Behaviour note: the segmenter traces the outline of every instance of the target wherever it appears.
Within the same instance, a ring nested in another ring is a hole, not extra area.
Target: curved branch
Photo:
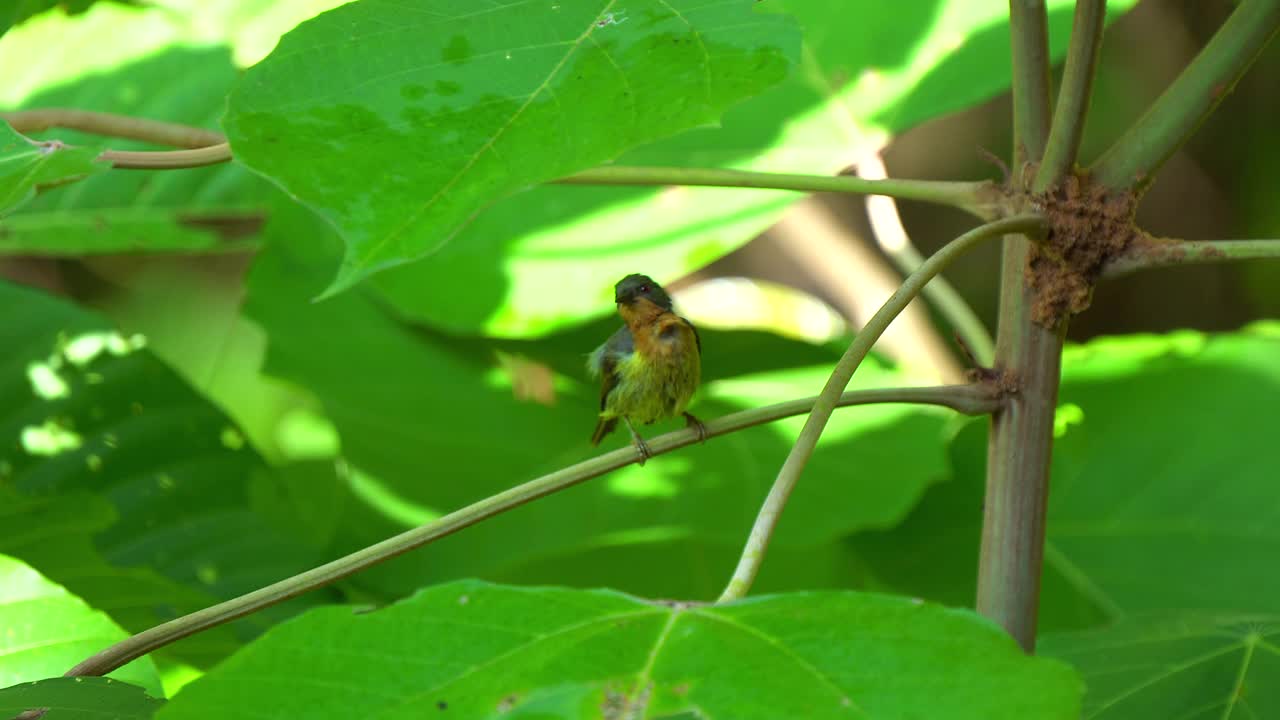
[[[1145,269],[1182,265],[1218,263],[1258,259],[1280,259],[1280,239],[1192,241],[1153,238],[1134,243],[1122,254],[1110,260],[1103,269],[1101,278],[1115,278]]]
[[[434,521],[275,584],[143,631],[81,662],[67,672],[67,676],[102,675],[163,646],[199,632],[236,619],[326,585],[516,507],[638,461],[639,457],[632,447],[615,450],[539,478],[480,501]],[[983,385],[956,385],[948,386],[863,390],[844,393],[836,404],[843,406],[878,403],[905,403],[938,405],[971,415],[989,414],[1000,407],[1003,401],[997,390]],[[817,398],[806,398],[735,413],[706,423],[707,437],[722,435],[810,411]],[[697,431],[684,429],[646,440],[652,455],[662,454],[698,442]]]
[[[734,574],[717,602],[728,602],[742,598],[754,581],[781,513],[839,400],[854,372],[892,321],[930,280],[957,258],[980,243],[1011,233],[1041,235],[1047,230],[1046,219],[1037,214],[1025,214],[985,224],[953,240],[922,263],[859,332],[840,360],[814,405],[798,439],[789,454],[760,510]]]
[[[984,219],[992,217],[999,193],[995,184],[989,181],[940,181],[892,179],[874,180],[845,175],[833,176],[773,173],[711,168],[601,166],[553,181],[558,184],[665,186],[704,186],[787,190],[803,192],[826,192],[879,195],[952,206],[968,211]]]
[[[1228,93],[1280,28],[1280,0],[1242,0],[1217,33],[1151,107],[1094,165],[1091,172],[1096,181],[1111,189],[1141,189],[1150,183],[1156,170],[1186,141]]]

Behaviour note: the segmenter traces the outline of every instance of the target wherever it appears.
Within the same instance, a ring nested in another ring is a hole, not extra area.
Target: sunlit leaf
[[[646,0],[622,6],[610,1],[501,3],[480,9],[462,0],[443,1],[407,14],[402,4],[365,0],[324,13],[283,37],[275,52],[249,71],[231,98],[224,123],[238,160],[273,180],[340,229],[348,248],[333,289],[345,288],[373,272],[420,257],[438,248],[487,203],[507,194],[612,159],[628,148],[695,126],[714,123],[725,108],[783,79],[798,45],[798,33],[784,18],[753,14],[751,0],[703,4],[681,0]]]
[[[0,634],[0,687],[62,674],[79,662],[110,645],[125,638],[127,634],[102,611],[92,608],[81,599],[22,562],[6,555],[0,555],[0,628],[5,629]],[[154,665],[149,658],[141,658],[112,673],[115,678],[144,686],[153,692],[158,692],[160,682]]]
[[[240,717],[239,708],[278,717],[345,718],[353,706],[370,718],[451,717],[661,718],[684,712],[703,719],[943,718],[1073,720],[1079,716],[1079,681],[1065,665],[1024,655],[1007,635],[973,614],[884,596],[843,593],[808,593],[762,597],[722,607],[647,602],[611,591],[515,588],[465,581],[426,589],[408,601],[364,614],[341,608],[319,609],[278,627],[183,691],[161,713],[160,718]]]
[[[408,316],[451,331],[518,337],[542,335],[611,310],[612,284],[630,272],[644,272],[663,282],[700,268],[734,250],[774,223],[799,195],[772,191],[707,188],[630,188],[541,186],[488,206],[449,243],[425,259],[377,275],[373,284]],[[698,129],[631,151],[615,161],[620,165],[662,165],[736,168],[777,172],[825,174],[839,172],[909,127],[973,105],[1008,88],[1010,79],[1008,4],[986,0],[913,0],[851,3],[834,0],[771,0],[757,5],[761,10],[790,14],[800,22],[805,35],[800,67],[780,84],[727,111],[720,127]],[[1072,0],[1049,0],[1050,29],[1055,57],[1062,55],[1071,24]],[[1107,5],[1112,18],[1134,5],[1133,0],[1113,0]]]
[[[45,142],[32,140],[14,131],[12,127],[0,119],[0,215],[7,214],[31,199],[38,189],[66,183],[106,170],[109,166],[96,161],[101,148],[75,148],[56,141]]]

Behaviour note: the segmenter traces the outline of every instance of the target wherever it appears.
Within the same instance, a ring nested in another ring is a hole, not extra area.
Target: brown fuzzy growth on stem
[[[1133,222],[1136,198],[1131,192],[1117,193],[1091,182],[1086,175],[1071,174],[1058,186],[1029,196],[1030,203],[1048,219],[1050,230],[1045,241],[1032,247],[1024,277],[1034,293],[1033,319],[1046,328],[1055,327],[1064,317],[1082,312],[1090,305],[1093,288],[1109,260],[1125,252],[1142,235]]]

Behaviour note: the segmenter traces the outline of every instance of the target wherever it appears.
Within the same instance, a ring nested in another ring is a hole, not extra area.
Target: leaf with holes
[[[454,332],[519,337],[543,335],[601,314],[611,307],[613,282],[639,269],[661,281],[683,276],[733,251],[775,223],[800,195],[788,192],[717,188],[625,188],[545,185],[498,201],[485,209],[448,244],[424,260],[388,270],[372,279],[379,291],[407,316]],[[781,83],[728,110],[720,127],[697,129],[628,152],[617,160],[618,165],[721,167],[773,172],[827,174],[841,171],[911,127],[976,104],[1007,89],[1010,81],[1008,4],[986,0],[907,0],[850,3],[846,0],[771,0],[757,4],[760,10],[791,14],[805,30],[801,66]],[[1048,0],[1049,28],[1055,58],[1063,54],[1072,22],[1072,0]],[[1134,0],[1110,0],[1107,19],[1114,19],[1134,4]]]
[[[473,580],[428,588],[393,606],[362,614],[338,607],[319,609],[277,627],[187,688],[161,711],[159,718],[241,717],[237,708],[272,717],[347,718],[354,706],[367,718],[454,717],[658,718],[684,712],[709,720],[884,718],[1075,720],[1079,714],[1080,683],[1072,671],[1058,662],[1026,656],[1004,632],[974,614],[887,596],[826,591],[761,597],[721,607],[650,602],[615,592],[494,586]]]
[[[0,555],[0,628],[5,628],[0,634],[0,687],[60,675],[82,660],[128,635],[103,612],[93,608],[61,586],[47,579],[29,565],[6,555]],[[161,684],[151,658],[140,658],[112,673],[112,677],[144,686],[157,693]]]
[[[163,701],[147,695],[143,688],[107,678],[94,677],[82,678],[69,678],[57,677],[0,689],[0,715],[9,716],[32,708],[49,708],[48,712],[40,716],[44,720],[148,720],[163,705]]]
[[[1257,615],[1241,613],[1206,614],[1185,612],[1135,616],[1110,627],[1082,632],[1054,634],[1044,637],[1038,649],[1042,654],[1067,660],[1082,668],[1088,688],[1083,717],[1087,720],[1226,720],[1280,717],[1280,615]]]
[[[112,593],[108,604],[126,609],[146,608],[147,612],[126,614],[130,629],[137,630],[221,598],[233,597],[307,568],[315,557],[300,541],[287,538],[251,508],[250,483],[273,481],[259,457],[222,412],[198,395],[146,351],[142,337],[120,335],[99,318],[76,307],[33,290],[0,283],[0,314],[10,319],[0,327],[0,347],[12,348],[0,363],[0,478],[8,489],[27,495],[33,504],[80,493],[107,499],[119,520],[94,534],[93,548],[118,568],[149,568],[170,581],[197,592],[178,607],[170,604],[171,596],[147,597],[116,582],[101,582],[103,591]],[[197,661],[208,662],[229,647],[198,643]],[[64,544],[55,546],[69,555],[74,547]],[[58,553],[45,553],[49,561],[58,561]]]
[[[0,119],[0,216],[7,214],[33,198],[39,189],[71,182],[108,169],[109,165],[96,161],[101,149],[90,147],[70,147],[58,141],[40,141],[32,140],[17,132],[7,123]],[[0,239],[4,230],[0,227]]]
[[[715,123],[723,109],[784,79],[798,47],[799,33],[786,18],[753,13],[754,0],[664,0],[496,3],[480,7],[469,0],[451,0],[411,9],[390,0],[366,0],[323,13],[284,36],[275,51],[247,74],[231,96],[224,124],[238,160],[279,184],[340,229],[348,248],[331,292],[348,287],[373,272],[423,256],[439,247],[487,203],[518,190],[610,160],[629,148],[691,127]]]

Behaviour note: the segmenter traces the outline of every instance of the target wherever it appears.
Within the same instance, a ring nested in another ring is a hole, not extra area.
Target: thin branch
[[[1057,103],[1043,158],[1035,180],[1035,190],[1042,191],[1061,181],[1074,167],[1083,133],[1101,41],[1107,0],[1077,0],[1072,33]]]
[[[175,169],[199,167],[227,162],[232,159],[231,149],[224,136],[219,133],[199,128],[114,114],[58,108],[41,109],[0,113],[0,120],[7,122],[19,133],[36,132],[56,127],[189,149],[173,151],[134,151],[104,150],[97,159],[120,169]]]
[[[1242,0],[1223,25],[1196,57],[1141,118],[1094,164],[1090,174],[1101,184],[1112,189],[1142,189],[1150,183],[1155,172],[1193,133],[1230,91],[1280,27],[1280,0]]]
[[[782,511],[837,404],[838,399],[857,368],[885,329],[929,281],[958,257],[982,242],[1011,233],[1042,235],[1046,230],[1046,221],[1041,215],[1025,214],[987,223],[953,240],[934,254],[912,273],[859,332],[838,363],[823,389],[761,508],[734,574],[717,602],[730,602],[744,597],[755,579]]]
[[[25,134],[43,131],[54,127],[75,130],[103,136],[135,140],[173,147],[194,149],[225,143],[227,139],[220,133],[202,128],[116,114],[64,108],[41,108],[37,109],[0,113],[0,118],[8,122],[16,132]]]
[[[86,659],[65,673],[69,676],[103,675],[163,646],[316,589],[519,506],[631,464],[640,459],[632,447],[612,451],[536,479],[480,501],[441,518],[321,566],[253,592],[148,629]],[[862,390],[844,393],[836,404],[846,406],[879,403],[904,403],[938,405],[971,415],[991,414],[1001,406],[1003,400],[995,389],[982,385],[954,385],[933,387]],[[731,414],[706,423],[707,437],[723,435],[810,411],[818,398],[805,398]],[[646,440],[652,455],[662,454],[699,442],[697,431],[682,429]]]
[[[835,176],[789,174],[708,168],[602,166],[553,181],[558,184],[666,186],[704,186],[787,190],[803,192],[826,192],[885,195],[907,200],[915,200],[951,206],[966,210],[984,219],[992,217],[998,193],[996,186],[989,181],[940,181],[892,179],[872,180],[843,175]]]
[[[1102,278],[1114,278],[1145,269],[1182,265],[1230,262],[1257,259],[1280,259],[1280,239],[1193,241],[1154,238],[1134,244],[1122,254],[1112,259],[1105,267],[1102,274]]]
[[[1014,168],[1016,177],[1018,168],[1028,161],[1039,160],[1043,154],[1050,125],[1050,73],[1046,7],[1043,0],[1009,0],[1013,72],[1012,83],[1014,126]]]
[[[100,160],[112,163],[115,168],[122,169],[177,169],[198,167],[217,164],[230,161],[232,157],[230,145],[225,143],[190,150],[168,151],[124,151],[106,150],[99,156]]]
[[[923,294],[950,325],[952,329],[972,352],[979,364],[989,367],[994,355],[994,343],[988,329],[972,308],[944,277],[938,276],[924,287]],[[868,219],[878,245],[904,275],[912,274],[925,260],[911,241],[903,225],[894,200],[886,196],[870,195],[865,200]],[[860,160],[856,166],[858,175],[868,179],[887,178],[887,170],[880,154],[875,152]]]

